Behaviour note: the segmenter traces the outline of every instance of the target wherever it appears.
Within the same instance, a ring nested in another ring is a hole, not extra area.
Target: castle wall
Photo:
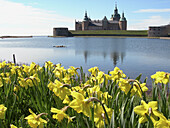
[[[161,37],[168,36],[168,32],[166,26],[160,26],[156,27],[149,27],[148,36],[149,37]]]
[[[117,23],[112,23],[108,24],[108,30],[120,30],[119,24]]]
[[[80,22],[76,22],[75,25],[75,30],[82,30],[82,23]]]
[[[69,36],[69,33],[68,28],[53,28],[53,36]]]
[[[170,24],[166,26],[168,34],[169,33],[170,33]]]
[[[88,30],[103,30],[102,27],[98,26],[88,26]]]

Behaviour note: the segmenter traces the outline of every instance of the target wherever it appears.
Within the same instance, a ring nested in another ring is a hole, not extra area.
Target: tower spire
[[[88,19],[89,19],[87,15],[87,11],[85,11],[84,21],[88,21]]]
[[[117,2],[115,2],[115,9],[117,9]]]
[[[124,17],[124,12],[123,10],[122,17],[123,19]]]
[[[85,17],[87,17],[87,9],[85,12]]]

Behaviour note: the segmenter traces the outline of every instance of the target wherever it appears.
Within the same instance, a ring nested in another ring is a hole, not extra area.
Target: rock
[[[58,48],[62,48],[67,47],[63,45],[60,45],[56,46],[52,46]]]

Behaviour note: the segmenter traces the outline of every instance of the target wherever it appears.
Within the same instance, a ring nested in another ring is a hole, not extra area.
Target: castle
[[[168,35],[170,32],[170,24],[162,26],[150,26],[148,32],[148,36],[151,37],[164,37],[168,36]]]
[[[118,9],[116,4],[115,8],[113,16],[112,14],[110,20],[107,19],[105,15],[104,18],[101,20],[92,20],[87,16],[87,12],[85,12],[84,20],[81,22],[77,21],[79,22],[75,21],[75,30],[83,30],[81,31],[88,30],[127,30],[127,21],[124,15],[124,11],[122,14],[122,18],[118,12]]]

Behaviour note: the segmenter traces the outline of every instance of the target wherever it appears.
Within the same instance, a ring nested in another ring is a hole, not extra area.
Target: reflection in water
[[[121,52],[122,53],[114,52],[112,54],[111,52],[111,57],[113,60],[113,64],[115,68],[117,64],[117,63],[121,57],[121,64],[123,64],[123,60],[125,56],[125,53]]]
[[[78,55],[83,55],[84,57],[84,61],[87,65],[89,59],[93,57],[102,57],[103,60],[106,60],[110,58],[113,62],[113,66],[115,67],[120,60],[122,65],[123,64],[123,60],[126,54],[126,38],[122,38],[120,39],[114,40],[111,38],[102,38],[96,39],[95,37],[95,41],[93,38],[88,39],[88,38],[85,39],[81,41],[83,42],[76,43],[75,41],[75,45],[76,44],[74,48],[75,50],[75,54]],[[94,44],[93,39],[95,42]],[[97,40],[101,39],[100,40],[100,41]]]
[[[119,60],[122,62],[120,63],[123,64],[123,60],[125,56],[125,53],[123,52],[114,52],[110,53],[110,58],[111,58],[113,62],[113,65],[115,68]],[[107,53],[106,52],[100,53],[102,54],[90,52],[86,51],[84,51],[83,55],[84,53],[84,59],[85,61],[83,62],[87,63],[88,59],[88,57],[93,56],[91,55],[97,54],[98,56],[102,56],[104,60],[107,56]],[[81,54],[81,52],[77,52],[77,54]]]

